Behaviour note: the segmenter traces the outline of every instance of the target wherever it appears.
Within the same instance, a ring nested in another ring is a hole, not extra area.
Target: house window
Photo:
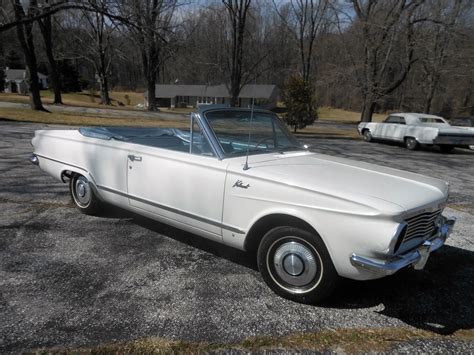
[[[212,97],[198,97],[197,103],[200,104],[213,104],[214,102],[214,98]]]

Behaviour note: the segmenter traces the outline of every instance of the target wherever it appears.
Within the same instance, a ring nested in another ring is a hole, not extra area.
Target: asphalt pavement
[[[451,154],[441,154],[434,149],[411,152],[397,145],[368,143],[358,140],[304,138],[318,152],[366,161],[438,177],[451,183],[450,201],[445,213],[458,218],[455,230],[445,247],[433,254],[424,270],[403,272],[381,280],[366,282],[344,281],[332,298],[323,306],[302,305],[278,297],[265,285],[250,255],[129,213],[113,210],[103,217],[90,217],[78,213],[70,201],[67,185],[55,180],[26,161],[32,149],[30,142],[35,129],[45,128],[45,125],[0,121],[0,353],[14,353],[41,348],[62,347],[88,347],[105,343],[151,337],[191,341],[235,342],[255,335],[276,335],[342,328],[379,328],[402,327],[429,330],[442,335],[474,327],[474,190],[474,151],[457,149]],[[395,351],[445,352],[450,351],[474,352],[473,342],[457,340],[433,341],[400,343]]]

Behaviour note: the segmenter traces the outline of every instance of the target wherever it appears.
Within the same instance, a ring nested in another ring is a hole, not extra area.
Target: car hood
[[[243,172],[242,168],[245,158],[241,161],[232,163],[229,167],[234,173],[273,181],[293,187],[306,189],[311,191],[329,195],[382,210],[387,213],[411,212],[443,203],[447,199],[448,189],[448,183],[441,180],[413,173],[353,160],[307,152],[294,152],[282,154],[268,154],[249,157],[249,169]]]

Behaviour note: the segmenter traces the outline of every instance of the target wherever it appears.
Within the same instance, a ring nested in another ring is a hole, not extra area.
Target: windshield
[[[253,112],[251,120],[251,110],[234,110],[223,110],[206,112],[205,116],[210,126],[213,130],[226,156],[234,156],[245,155],[249,150],[249,154],[272,152],[276,151],[281,152],[298,149],[302,149],[301,146],[275,114],[257,111]]]

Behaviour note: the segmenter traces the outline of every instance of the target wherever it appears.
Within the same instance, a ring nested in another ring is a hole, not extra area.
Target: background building
[[[156,85],[155,94],[158,101],[158,106],[174,108],[177,107],[196,107],[203,104],[230,104],[230,100],[231,96],[226,85],[220,85],[209,86],[203,85]],[[242,89],[239,96],[239,107],[250,107],[254,98],[255,105],[264,108],[275,108],[279,92],[276,85],[245,85]],[[145,91],[145,102],[148,106],[148,93]]]
[[[16,93],[27,94],[28,92],[27,71],[24,69],[12,69],[6,68],[5,73],[5,93]],[[48,89],[48,77],[42,73],[38,73],[40,87],[43,89]]]

